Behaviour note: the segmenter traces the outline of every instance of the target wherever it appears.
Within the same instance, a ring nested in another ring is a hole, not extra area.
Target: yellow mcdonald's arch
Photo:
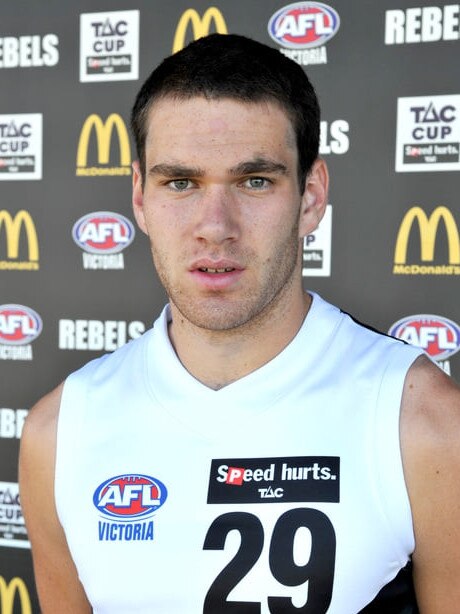
[[[421,244],[421,260],[425,262],[433,260],[435,247],[436,237],[441,218],[445,225],[447,234],[449,251],[449,264],[460,264],[460,240],[458,228],[454,218],[448,207],[440,206],[434,210],[429,218],[421,207],[415,206],[410,209],[404,217],[399,230],[396,242],[394,258],[395,264],[405,264],[407,257],[407,248],[410,231],[415,220],[417,220],[420,234]]]
[[[175,34],[173,44],[173,54],[181,50],[185,45],[186,31],[189,23],[191,22],[194,40],[196,40],[207,35],[209,31],[212,19],[214,21],[216,32],[223,34],[227,34],[228,32],[225,20],[220,10],[216,7],[209,7],[201,18],[197,11],[192,8],[187,9],[182,15],[178,23]]]
[[[110,144],[114,128],[116,128],[120,150],[120,164],[123,166],[129,166],[131,162],[129,138],[127,130],[124,122],[120,115],[113,113],[108,116],[107,120],[104,123],[97,114],[91,114],[84,122],[80,136],[77,153],[77,167],[85,167],[87,164],[87,159],[89,140],[93,127],[96,133],[98,149],[98,162],[101,164],[108,164],[110,152]]]
[[[13,614],[14,608],[14,604],[16,593],[19,595],[21,606],[21,614],[32,614],[31,602],[27,588],[24,582],[21,578],[17,577],[12,578],[8,584],[4,578],[0,575],[0,610],[1,614]]]
[[[29,213],[24,210],[20,210],[13,218],[7,210],[0,210],[0,233],[3,225],[5,226],[7,251],[7,257],[13,259],[18,258],[19,250],[19,243],[22,226],[24,226],[28,242],[29,261],[38,261],[39,257],[39,252],[37,235],[34,223]]]

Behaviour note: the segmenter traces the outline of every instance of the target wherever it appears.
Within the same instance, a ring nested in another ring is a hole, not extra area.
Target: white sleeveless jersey
[[[67,379],[60,409],[55,490],[58,513],[82,583],[96,614],[272,614],[303,613],[354,614],[358,612],[412,612],[403,579],[414,544],[410,507],[404,481],[399,440],[399,411],[405,373],[421,351],[355,323],[349,316],[314,295],[312,306],[299,333],[283,352],[255,372],[218,391],[207,388],[185,371],[171,346],[167,334],[167,308],[151,330],[112,354],[91,362]]]

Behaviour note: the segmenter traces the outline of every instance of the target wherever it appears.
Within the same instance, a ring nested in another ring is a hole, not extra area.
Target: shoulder
[[[29,536],[32,540],[38,532],[43,531],[55,517],[54,498],[54,475],[57,425],[62,388],[62,384],[42,398],[30,411],[24,425],[21,440],[19,462],[19,477],[21,505],[28,528]]]
[[[421,609],[427,612],[456,611],[460,597],[460,586],[457,581],[460,570],[460,481],[460,388],[455,382],[425,357],[420,357],[408,371],[404,389],[401,414],[401,441],[404,469],[411,506],[415,533],[414,570],[417,594]]]
[[[85,380],[98,382],[100,378],[105,378],[109,374],[115,374],[120,370],[124,370],[130,366],[134,360],[144,360],[150,343],[153,343],[155,336],[158,337],[158,332],[151,328],[138,337],[129,341],[112,352],[104,354],[86,363],[80,368],[69,375],[65,383],[66,386],[69,380]]]
[[[450,463],[460,463],[460,388],[455,382],[425,356],[421,356],[414,363],[407,373],[402,400],[401,417],[401,442],[406,468],[410,481],[417,483],[421,476],[421,472],[425,473],[423,480],[442,476],[438,469],[444,465],[444,472],[448,470]]]
[[[64,384],[62,382],[58,387],[46,395],[35,404],[30,411],[25,422],[21,439],[21,456],[32,448],[38,452],[37,448],[41,448],[49,454],[56,447],[52,440],[55,438],[61,397]]]
[[[453,472],[460,471],[460,389],[453,379],[448,376],[425,356],[421,356],[414,363],[407,373],[402,399],[401,416],[401,442],[405,472],[407,476],[409,491],[417,505],[416,510],[427,503],[419,500],[418,493],[424,493],[427,487],[440,489],[444,487],[449,477],[453,477]]]
[[[413,364],[407,374],[403,393],[401,419],[403,445],[411,455],[416,457],[421,455],[426,446],[432,448],[440,445],[446,452],[450,443],[455,441],[459,450],[458,441],[460,425],[460,388],[458,384],[425,356],[420,356]]]
[[[341,324],[335,339],[339,343],[342,353],[347,356],[346,365],[357,364],[359,368],[363,368],[374,372],[377,378],[379,373],[384,377],[397,378],[399,395],[401,394],[405,376],[412,366],[423,353],[422,349],[409,344],[358,320],[346,312],[341,312]]]
[[[47,612],[53,612],[90,614],[91,609],[83,588],[79,581],[56,510],[54,498],[54,475],[57,425],[63,384],[41,399],[30,411],[24,426],[21,443],[19,473],[21,505],[25,520],[33,554],[34,575],[42,609]]]
[[[55,389],[40,400],[36,404],[29,412],[23,428],[21,439],[19,461],[19,481],[21,493],[21,503],[26,516],[30,507],[36,509],[35,494],[41,490],[53,499],[55,455],[56,451],[56,436],[60,402],[63,384]]]

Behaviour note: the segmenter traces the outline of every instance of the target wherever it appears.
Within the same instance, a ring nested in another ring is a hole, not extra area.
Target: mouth
[[[235,270],[234,268],[230,267],[220,268],[200,267],[199,266],[199,271],[207,273],[215,274],[219,274],[231,272]]]
[[[194,285],[202,290],[215,292],[230,291],[238,288],[245,269],[235,262],[223,259],[219,261],[213,262],[209,259],[204,259],[195,263],[190,270]]]

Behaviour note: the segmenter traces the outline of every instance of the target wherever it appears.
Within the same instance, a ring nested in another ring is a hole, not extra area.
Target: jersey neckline
[[[298,377],[304,377],[315,364],[331,341],[336,327],[340,324],[342,314],[339,309],[320,298],[318,294],[310,292],[312,299],[310,308],[297,334],[280,353],[256,370],[218,390],[207,387],[189,373],[181,363],[170,341],[167,330],[170,317],[169,305],[165,306],[160,316],[156,321],[149,337],[145,359],[147,386],[155,398],[169,408],[179,405],[183,407],[185,399],[190,399],[190,405],[204,410],[210,406],[214,414],[220,408],[232,409],[232,414],[238,413],[239,407],[246,416],[249,406],[252,412],[262,411],[293,388]],[[331,326],[331,315],[336,325]]]

